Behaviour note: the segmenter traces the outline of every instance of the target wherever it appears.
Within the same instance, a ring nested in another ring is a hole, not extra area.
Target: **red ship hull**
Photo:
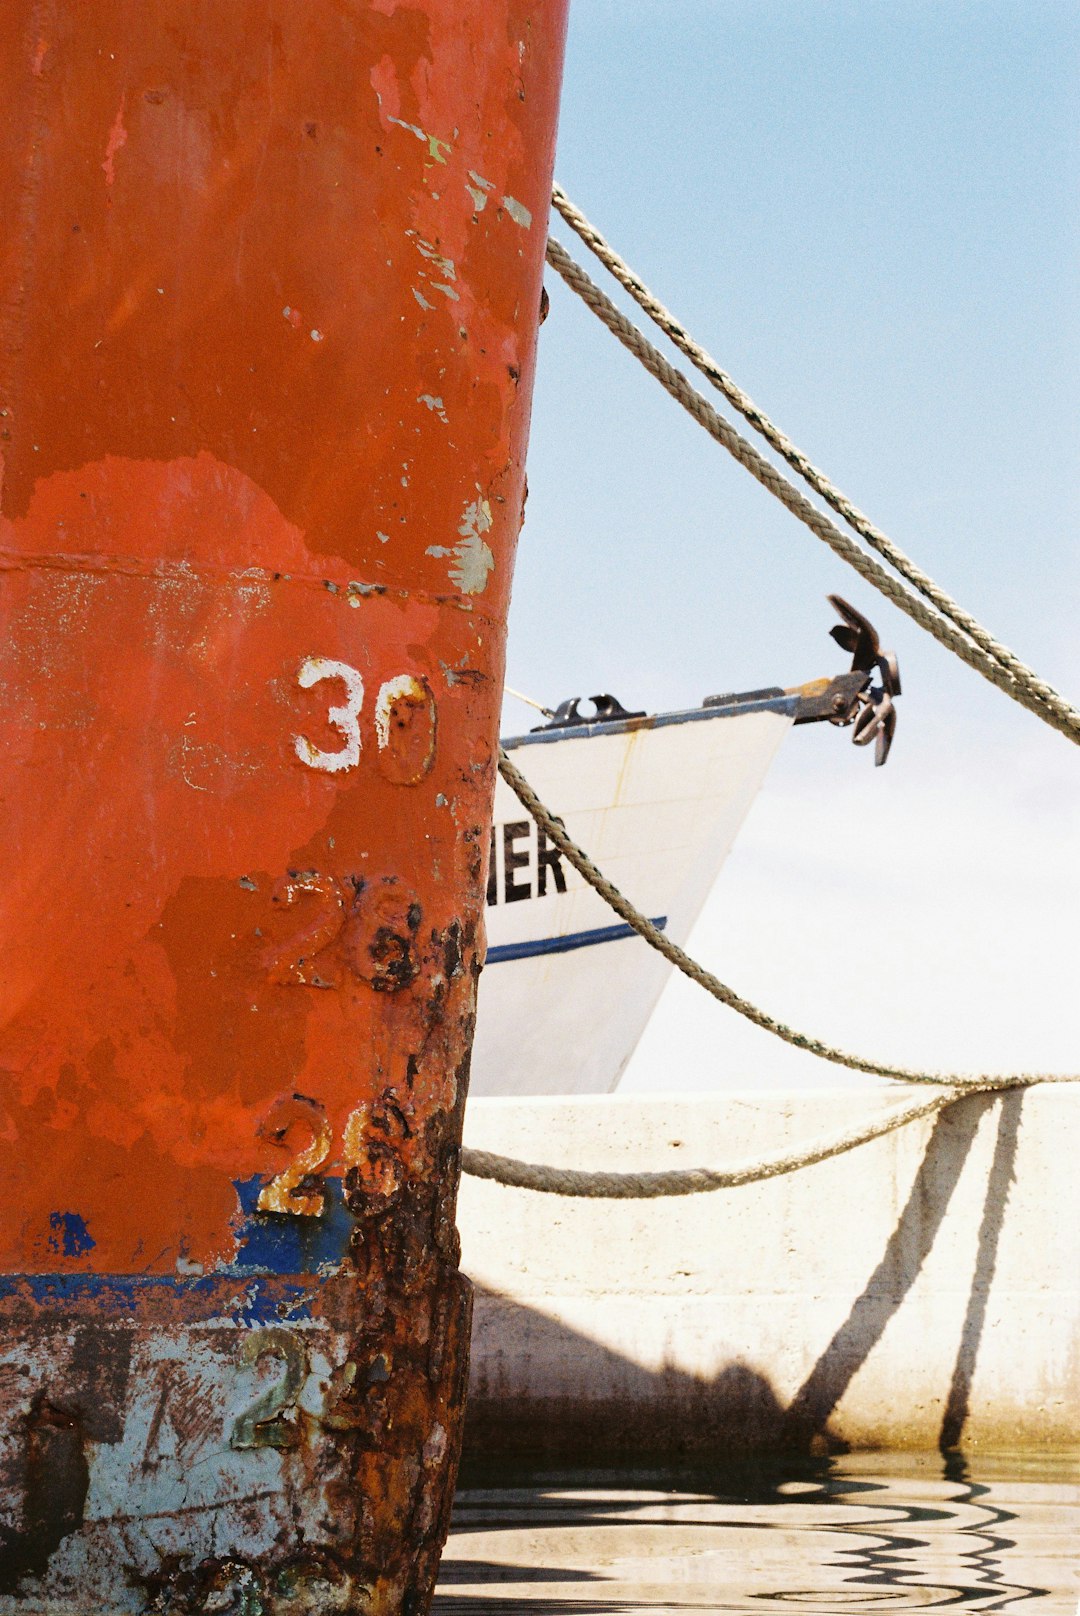
[[[450,1505],[467,1361],[469,1297],[458,1270],[454,1210],[481,932],[506,612],[518,528],[564,23],[564,0],[335,3],[17,0],[6,17],[0,385],[2,671],[7,743],[0,769],[9,861],[2,906],[0,1311],[0,1593],[51,1608],[426,1611]]]

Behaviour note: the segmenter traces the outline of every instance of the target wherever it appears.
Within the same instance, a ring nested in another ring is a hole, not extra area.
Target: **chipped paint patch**
[[[413,674],[403,674],[385,681],[378,694],[374,715],[380,772],[395,785],[416,785],[429,774],[434,764],[437,722],[434,697],[425,679]]]
[[[421,308],[430,311],[435,307],[429,302],[417,288],[412,287],[412,294]]]
[[[413,240],[414,244],[423,257],[434,264],[447,279],[452,281],[457,279],[456,265],[453,259],[438,252],[434,244],[430,243],[413,230],[407,230],[406,235]]]
[[[420,127],[407,121],[388,114],[388,122],[407,130],[423,142],[427,144],[430,157],[436,162],[445,164],[447,155],[453,150],[450,143],[426,132]]]
[[[93,1249],[97,1243],[89,1233],[84,1219],[79,1213],[54,1211],[50,1216],[49,1221],[51,1231],[48,1246],[51,1251],[69,1258],[81,1257]]]
[[[474,171],[469,170],[469,179],[472,183],[466,182],[465,188],[473,203],[474,211],[478,214],[483,212],[488,200],[488,193],[494,190],[493,183],[485,179]]]
[[[521,227],[527,229],[531,227],[532,221],[531,211],[513,197],[507,195],[502,198],[502,203],[511,219]]]
[[[125,99],[122,99],[108,137],[104,160],[101,165],[105,178],[106,185],[111,189],[115,179],[115,159],[117,154],[128,141],[128,132],[124,123]]]
[[[387,121],[410,132],[420,140],[425,141],[427,137],[424,132],[420,127],[405,120],[403,120],[392,114],[387,114]]]
[[[453,259],[440,253],[434,244],[426,240],[416,232],[410,229],[405,232],[427,264],[432,265],[444,279],[435,281],[424,269],[419,272],[421,279],[427,282],[429,288],[439,291],[453,301],[459,301],[459,295],[451,283],[457,279],[457,270]],[[414,296],[422,297],[414,287]],[[433,306],[425,302],[424,306],[429,308]]]
[[[448,424],[448,417],[445,410],[443,398],[424,393],[418,396],[418,402],[422,403],[445,424]]]
[[[493,522],[490,504],[478,491],[478,498],[466,504],[458,530],[462,541],[454,546],[455,564],[448,570],[451,581],[466,594],[478,594],[484,590],[490,573],[494,567],[494,557],[490,548],[481,535],[491,530]]]
[[[378,745],[384,749],[389,745],[391,713],[395,702],[399,697],[417,701],[426,700],[426,693],[416,677],[409,674],[403,674],[386,681],[378,693],[374,717]]]
[[[442,545],[431,545],[425,549],[425,554],[437,558],[444,558],[455,553],[453,547]]]

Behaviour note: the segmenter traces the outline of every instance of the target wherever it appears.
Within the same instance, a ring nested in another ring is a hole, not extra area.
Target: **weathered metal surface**
[[[14,0],[4,10],[0,273],[0,587],[5,635],[0,684],[5,715],[0,1092],[0,1608],[176,1611],[424,1613],[450,1508],[467,1364],[469,1289],[458,1273],[454,1207],[474,1005],[507,598],[518,526],[565,0],[310,1]]]

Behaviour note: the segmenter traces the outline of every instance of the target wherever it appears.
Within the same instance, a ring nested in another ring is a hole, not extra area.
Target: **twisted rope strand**
[[[947,1086],[955,1090],[997,1090],[1043,1083],[1080,1081],[1080,1074],[941,1074],[873,1061],[799,1032],[750,1003],[700,965],[642,914],[602,873],[583,850],[570,837],[564,825],[544,804],[501,747],[498,771],[533,818],[586,881],[628,925],[686,975],[721,1002],[757,1026],[793,1046],[848,1069],[904,1082]]]
[[[921,1118],[936,1114],[962,1098],[952,1089],[925,1099],[921,1099],[821,1143],[730,1169],[693,1169],[652,1172],[594,1172],[535,1164],[467,1148],[462,1151],[462,1168],[470,1176],[492,1180],[511,1187],[580,1198],[635,1199],[681,1196],[746,1185],[785,1175],[851,1150]]]
[[[558,185],[553,188],[553,201],[558,212],[605,267],[672,342],[813,489],[859,534],[926,598],[1039,699],[1065,716],[1071,710],[1062,695],[995,637],[913,561],[881,530],[804,454],[734,381],[652,292]]]
[[[742,436],[644,336],[610,300],[557,241],[549,237],[546,260],[604,324],[684,408],[718,442],[770,492],[880,593],[992,684],[1074,742],[1080,745],[1080,714],[1060,697],[1053,702],[1033,692],[947,618],[931,609],[810,502],[788,479]]]

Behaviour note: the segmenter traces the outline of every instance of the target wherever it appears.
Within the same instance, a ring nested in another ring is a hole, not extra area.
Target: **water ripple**
[[[1037,1612],[1039,1616],[1080,1616],[1080,1585],[1074,1552],[1080,1540],[1080,1474],[1074,1460],[980,1464],[974,1476],[958,1456],[919,1460],[881,1455],[691,1472],[560,1474],[476,1477],[460,1493],[435,1606],[436,1616],[663,1616],[692,1611],[757,1616],[844,1616],[850,1612]]]

